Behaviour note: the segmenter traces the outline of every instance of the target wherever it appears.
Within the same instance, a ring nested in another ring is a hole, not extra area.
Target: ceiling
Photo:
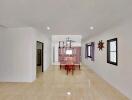
[[[63,35],[68,34],[75,35],[73,34],[81,35],[84,37],[89,36],[94,34],[98,34],[109,28],[114,26],[123,21],[132,15],[132,0],[0,0],[0,25],[8,27],[34,27],[44,32],[45,33],[58,35],[61,34]],[[90,31],[89,27],[94,25],[95,29]],[[51,30],[49,31],[45,28],[50,25]]]
[[[68,38],[73,41],[77,43],[81,43],[82,36],[80,35],[53,35],[52,38],[52,43],[57,43],[57,45],[59,41],[66,41],[66,38]]]

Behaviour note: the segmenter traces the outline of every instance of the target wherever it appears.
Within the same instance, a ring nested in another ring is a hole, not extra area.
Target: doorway
[[[44,65],[43,60],[43,56],[44,52],[43,54],[44,48],[44,43],[43,43],[39,41],[37,41],[36,44],[36,64],[37,68],[36,66],[37,74],[37,75],[45,70],[43,70],[44,68],[43,63]]]

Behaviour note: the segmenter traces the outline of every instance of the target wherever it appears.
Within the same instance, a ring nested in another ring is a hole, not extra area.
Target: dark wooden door
[[[42,64],[42,50],[41,49],[37,49],[37,66],[41,66]]]

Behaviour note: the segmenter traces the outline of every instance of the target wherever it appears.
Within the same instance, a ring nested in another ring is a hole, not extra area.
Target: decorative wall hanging
[[[102,50],[104,47],[104,43],[101,39],[101,41],[99,41],[98,46],[99,50]]]

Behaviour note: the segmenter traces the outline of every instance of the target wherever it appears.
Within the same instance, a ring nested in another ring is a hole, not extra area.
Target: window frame
[[[118,63],[118,39],[116,38],[112,38],[114,39],[107,40],[107,63],[114,65],[116,65],[117,67]],[[115,50],[116,54],[116,62],[112,62],[110,59],[110,55],[112,51],[110,51],[110,43],[114,41],[116,41],[116,52]]]

